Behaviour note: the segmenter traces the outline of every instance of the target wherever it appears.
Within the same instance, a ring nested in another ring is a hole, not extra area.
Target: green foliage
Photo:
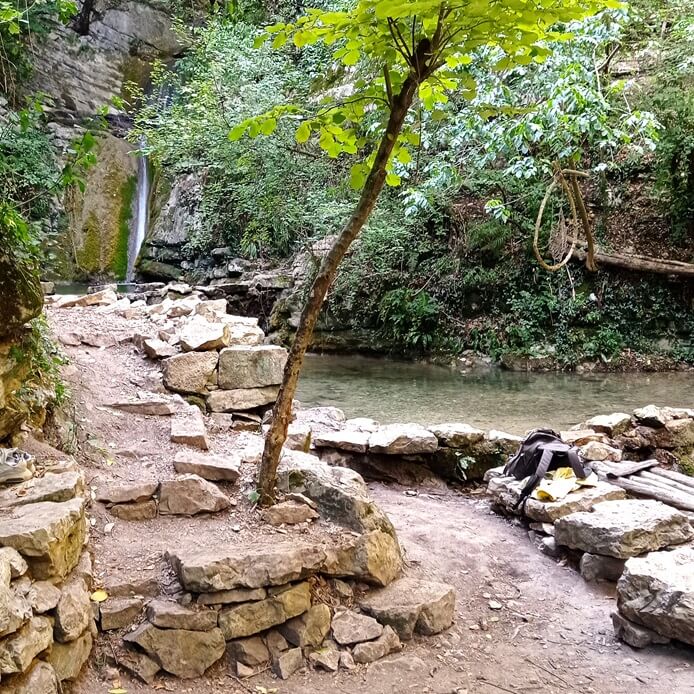
[[[439,308],[436,300],[425,291],[413,292],[407,289],[399,288],[386,293],[380,303],[380,317],[382,324],[382,333],[388,338],[410,350],[424,352],[430,349],[434,340],[438,322]]]

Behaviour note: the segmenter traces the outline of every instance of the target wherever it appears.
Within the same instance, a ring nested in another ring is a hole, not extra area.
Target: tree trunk
[[[609,254],[595,251],[594,257],[598,264],[621,268],[626,270],[694,278],[694,264],[671,260],[652,258],[644,256],[617,254]],[[574,253],[574,258],[580,261],[586,260],[587,255],[586,250],[578,249]]]
[[[278,398],[274,406],[271,427],[266,438],[259,475],[260,504],[265,505],[273,504],[277,470],[291,415],[291,408],[305,354],[308,347],[327,292],[334,280],[343,257],[367,221],[384,186],[387,165],[413,100],[418,82],[411,74],[405,81],[398,95],[394,97],[385,133],[380,143],[372,169],[366,181],[356,208],[321,264],[302,312],[298,328],[289,353]]]

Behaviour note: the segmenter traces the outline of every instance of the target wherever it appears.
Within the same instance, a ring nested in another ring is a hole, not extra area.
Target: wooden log
[[[637,482],[633,479],[617,478],[610,481],[611,483],[622,488],[631,493],[657,500],[684,511],[694,511],[694,499],[674,491],[670,492],[639,482]]]
[[[609,254],[601,252],[596,252],[593,257],[598,264],[616,267],[632,271],[671,275],[694,278],[694,264],[676,261],[652,258],[644,256],[616,254]],[[573,257],[580,261],[584,261],[588,253],[583,249],[577,248],[574,252]]]
[[[609,471],[607,474],[608,479],[620,477],[626,477],[659,465],[659,461],[653,459],[643,461],[641,462],[628,462],[616,463],[609,465]]]
[[[694,478],[674,471],[661,468],[654,468],[651,473],[670,479],[686,486],[694,488]]]
[[[689,487],[666,477],[660,476],[647,471],[643,471],[634,477],[638,479],[642,479],[655,485],[673,489],[686,494],[691,495],[694,499],[694,487]]]

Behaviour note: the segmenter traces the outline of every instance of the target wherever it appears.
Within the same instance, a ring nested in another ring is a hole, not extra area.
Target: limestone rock
[[[46,617],[33,617],[18,631],[0,642],[0,671],[1,675],[26,672],[35,657],[50,647],[53,642],[53,627],[50,619]]]
[[[119,597],[156,597],[160,592],[159,584],[156,578],[147,578],[136,580],[123,579],[120,577],[110,577],[104,580],[104,589],[112,598]]]
[[[310,588],[308,583],[303,582],[293,586],[283,592],[260,601],[223,609],[219,612],[219,625],[223,632],[226,639],[231,640],[253,635],[277,625],[282,624],[292,618],[302,614],[310,608],[311,602]]]
[[[452,448],[466,448],[480,442],[484,439],[485,432],[481,430],[464,423],[446,423],[430,427],[429,429],[437,438],[440,445]]]
[[[587,429],[560,431],[560,437],[564,442],[572,445],[581,446],[591,442],[608,443],[609,437],[604,433],[598,432],[593,429]]]
[[[263,520],[273,526],[280,526],[284,524],[292,525],[307,522],[318,518],[319,514],[308,505],[294,501],[284,501],[263,510],[261,514]]]
[[[115,303],[118,299],[117,294],[111,289],[105,289],[105,290],[78,296],[74,296],[66,295],[57,300],[53,305],[57,308],[86,307],[98,305],[107,305]]]
[[[100,604],[100,626],[103,631],[115,630],[130,626],[136,621],[140,614],[144,605],[144,599],[137,597],[129,598],[125,597],[117,598],[110,597],[104,602]]]
[[[383,626],[373,618],[350,610],[336,613],[332,621],[332,632],[334,640],[339,644],[343,646],[347,646],[375,639],[379,637],[383,632]]]
[[[227,390],[258,388],[281,384],[283,372],[287,357],[287,351],[282,347],[266,345],[261,346],[235,346],[222,350],[219,357],[219,387]]]
[[[196,610],[171,601],[161,600],[154,600],[147,606],[147,619],[157,627],[172,629],[185,629],[195,631],[209,631],[217,626],[217,612],[213,610]]]
[[[313,606],[301,616],[292,619],[279,627],[279,631],[286,640],[294,646],[305,647],[309,646],[316,647],[323,643],[331,627],[331,611],[327,604],[318,604]]]
[[[32,615],[31,607],[28,600],[16,590],[12,591],[8,588],[4,586],[0,586],[0,637],[15,633]]]
[[[611,617],[616,637],[634,648],[641,649],[653,644],[666,644],[670,642],[669,638],[663,636],[648,628],[630,621],[617,612],[612,612]]]
[[[392,653],[400,651],[402,648],[401,642],[396,633],[390,626],[386,626],[381,635],[376,640],[356,645],[353,651],[353,657],[356,663],[372,663]]]
[[[243,345],[250,346],[262,344],[265,336],[262,330],[255,324],[251,324],[247,322],[240,322],[239,319],[248,320],[244,317],[232,316],[223,316],[218,318],[229,327],[230,337],[230,345]]]
[[[58,502],[68,501],[84,493],[84,478],[80,472],[72,470],[57,474],[53,473],[46,473],[43,477],[35,478],[22,484],[14,486],[0,493],[0,507],[8,507],[24,505],[47,501]]]
[[[76,680],[82,669],[90,656],[93,644],[93,636],[88,628],[84,633],[75,640],[67,644],[59,643],[54,643],[47,658],[52,667],[59,682]]]
[[[132,648],[127,648],[121,647],[116,650],[115,659],[117,664],[136,676],[146,683],[151,685],[160,669],[159,664],[143,653]]]
[[[255,601],[264,599],[267,595],[267,591],[263,588],[250,589],[244,588],[236,588],[238,589],[225,590],[199,594],[196,602],[201,605],[219,605],[232,604]]]
[[[629,620],[643,625],[663,636],[694,645],[694,557],[694,545],[690,544],[667,551],[652,552],[642,557],[631,558],[626,563],[624,571],[617,585],[617,593],[619,612]]]
[[[171,418],[171,429],[170,440],[175,443],[180,443],[205,450],[209,450],[209,445],[203,416],[200,410],[194,406],[187,406]]]
[[[186,451],[179,451],[174,457],[174,469],[181,474],[190,473],[195,474],[207,480],[236,482],[239,478],[241,462],[240,456],[235,454],[223,455],[202,454]]]
[[[673,448],[688,451],[694,450],[694,419],[690,418],[683,418],[679,419],[674,419],[666,423],[665,428],[668,433]]]
[[[89,592],[83,579],[77,578],[64,585],[61,591],[61,596],[55,611],[55,635],[57,642],[66,643],[75,640],[88,628],[92,615],[92,609]]]
[[[612,413],[614,414],[596,416],[590,419],[585,422],[585,428],[604,433],[611,437],[618,436],[628,429],[631,423],[631,415],[624,413]]]
[[[169,343],[157,338],[151,338],[143,340],[143,350],[148,357],[152,359],[163,359],[172,357],[178,353],[176,347]]]
[[[642,425],[655,428],[660,428],[665,426],[666,422],[672,418],[666,408],[661,408],[654,405],[647,405],[647,406],[634,410],[633,415],[637,422]]]
[[[200,317],[187,322],[180,334],[180,343],[182,348],[185,352],[200,351],[218,350],[222,349],[230,344],[231,334],[228,326],[222,323],[209,322],[206,318]]]
[[[326,407],[302,408],[296,410],[294,421],[301,424],[308,424],[311,428],[314,434],[329,431],[337,431],[345,428],[346,417],[344,412],[337,408],[328,406]]]
[[[588,461],[603,461],[620,462],[622,459],[622,451],[605,443],[595,441],[591,441],[580,447],[581,455]]]
[[[335,432],[327,431],[313,436],[313,444],[318,448],[333,448],[346,451],[361,453],[367,453],[370,434],[367,432],[354,430],[345,429]]]
[[[258,408],[269,404],[276,401],[279,390],[279,386],[268,386],[266,387],[225,390],[223,389],[215,390],[208,395],[207,402],[209,410],[217,413],[226,412],[244,411]]]
[[[138,482],[112,483],[100,488],[96,496],[97,501],[113,504],[119,504],[145,501],[149,499],[157,492],[159,485],[158,481],[142,481]]]
[[[171,357],[163,361],[163,383],[166,388],[173,391],[189,394],[204,394],[208,381],[217,367],[218,357],[217,352],[190,352]]]
[[[27,598],[32,609],[35,614],[42,614],[55,608],[60,600],[61,592],[56,586],[46,580],[33,583],[27,595]]]
[[[25,674],[12,677],[2,682],[3,694],[58,694],[59,690],[59,684],[55,673],[52,667],[48,663],[38,660]]]
[[[138,521],[151,520],[157,516],[158,509],[156,500],[151,500],[133,503],[119,504],[115,505],[110,508],[110,513],[117,518],[127,521]]]
[[[177,410],[177,406],[173,398],[161,396],[151,393],[146,393],[142,392],[137,399],[124,400],[111,403],[109,407],[133,414],[152,416],[166,416],[174,414]]]
[[[9,570],[9,578],[13,580],[22,576],[28,571],[28,564],[18,551],[12,547],[0,547],[0,565],[5,565]],[[2,576],[5,570],[0,567],[0,576]]]
[[[301,648],[296,648],[285,652],[276,658],[273,663],[273,671],[280,679],[285,680],[289,678],[293,674],[303,666],[303,657]]]
[[[350,538],[326,550],[327,556],[322,572],[327,575],[341,577],[351,577],[378,586],[386,586],[398,577],[402,570],[402,558],[399,546],[396,539],[391,535],[377,530],[357,537]]]
[[[625,560],[612,557],[593,554],[586,552],[581,556],[579,568],[581,575],[586,581],[595,581],[600,579],[615,582],[619,580],[624,568]]]
[[[79,560],[86,533],[83,499],[73,499],[65,502],[44,502],[18,507],[5,516],[0,524],[0,545],[13,547],[23,555],[31,568],[33,577],[40,580],[54,577],[63,578],[73,569]]]
[[[610,500],[626,499],[626,493],[623,489],[605,482],[600,482],[594,487],[585,487],[569,494],[564,498],[555,502],[544,502],[529,498],[525,506],[524,513],[529,519],[543,523],[553,523],[561,517],[580,511],[590,511],[596,504]],[[518,514],[517,505],[524,482],[515,480],[514,478],[501,476],[490,479],[488,485],[488,491],[492,497],[494,503],[502,507],[508,512]]]
[[[430,667],[421,658],[408,654],[408,655],[380,661],[371,666],[368,671],[367,682],[373,686],[385,681],[389,682],[391,686],[400,689],[404,689],[405,685],[409,688],[421,688],[421,681],[429,678]]]
[[[168,558],[185,589],[190,591],[203,593],[241,588],[262,588],[268,586],[277,586],[305,578],[316,573],[321,569],[326,557],[325,551],[321,547],[293,542],[277,542],[270,547],[244,547],[230,546],[212,550],[189,550],[169,553]]]
[[[420,425],[412,423],[408,424],[394,424],[384,426],[369,436],[369,448],[371,452],[392,455],[412,455],[433,453],[438,448],[438,441],[435,435]]]
[[[310,448],[312,440],[312,432],[310,427],[306,424],[290,423],[288,428],[287,437],[284,446],[289,449],[305,452],[308,452]]]
[[[350,671],[356,668],[356,665],[353,658],[352,654],[348,651],[342,651],[339,655],[339,663],[340,667],[346,670]]]
[[[387,587],[368,595],[360,604],[363,610],[375,618],[382,624],[391,626],[402,640],[410,640],[415,632],[425,635],[431,635],[439,633],[452,625],[455,613],[455,589],[447,584],[409,578],[401,578]]]
[[[270,652],[267,647],[262,638],[256,636],[230,642],[228,645],[229,656],[233,661],[238,662],[250,667],[262,665],[270,660]]]
[[[558,520],[555,525],[555,537],[558,544],[587,552],[624,559],[669,546],[686,542],[694,537],[694,530],[685,514],[660,502],[649,500],[622,500],[603,502],[594,506],[593,512],[581,512],[568,515]]]
[[[125,636],[124,641],[139,645],[161,668],[178,677],[190,679],[202,676],[206,670],[224,655],[226,644],[221,630],[216,628],[208,632],[173,629],[160,629],[146,622],[134,632]]]
[[[332,646],[327,646],[309,654],[309,662],[315,667],[330,672],[337,672],[340,664],[340,652]]]
[[[316,503],[321,516],[359,532],[368,532],[372,530],[380,530],[395,537],[395,532],[392,524],[385,514],[371,499],[363,479],[358,473],[346,468],[329,466],[315,456],[294,451],[284,453],[278,470],[278,487],[281,491],[301,493]]]
[[[160,487],[159,513],[163,515],[184,515],[189,516],[204,512],[214,513],[229,508],[231,503],[228,497],[213,484],[196,475],[183,475],[174,480],[162,481]]]

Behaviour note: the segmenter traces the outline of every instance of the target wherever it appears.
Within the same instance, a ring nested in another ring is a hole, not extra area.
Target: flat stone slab
[[[366,431],[351,430],[347,429],[342,431],[332,432],[328,431],[314,435],[312,439],[313,444],[318,448],[330,448],[359,453],[365,453],[368,449],[370,433]]]
[[[619,435],[628,429],[631,423],[631,415],[624,413],[614,413],[607,415],[601,415],[593,417],[585,422],[585,428],[594,430],[596,432],[604,433],[611,437]]]
[[[179,451],[174,457],[174,468],[177,473],[183,474],[190,473],[211,481],[227,481],[234,482],[238,480],[240,474],[241,458],[237,455],[222,455],[206,454],[184,451]]]
[[[216,550],[168,552],[168,559],[186,590],[202,593],[232,590],[238,588],[261,588],[269,586],[278,586],[307,577],[318,572],[326,558],[326,553],[321,547],[293,542],[280,542],[268,548],[230,546]]]
[[[181,443],[204,450],[208,450],[209,446],[204,419],[201,410],[195,406],[187,406],[171,418],[171,427],[170,440],[175,443]]]
[[[162,600],[154,600],[147,606],[147,619],[157,627],[171,629],[184,629],[196,631],[209,631],[217,626],[217,611],[208,609],[193,609],[172,601]]]
[[[153,497],[159,487],[159,481],[140,481],[136,482],[130,482],[114,483],[108,484],[100,488],[97,493],[96,500],[108,504],[112,504],[133,503],[145,501]]]
[[[355,612],[350,610],[346,610],[335,615],[332,621],[332,634],[335,641],[342,646],[347,646],[377,639],[383,632],[383,625],[372,617]]]
[[[383,426],[375,432],[370,435],[369,446],[370,452],[390,455],[412,455],[433,453],[438,447],[438,439],[432,432],[417,424],[411,423],[407,424],[395,424]]]
[[[207,399],[207,403],[210,411],[215,413],[244,411],[254,409],[273,403],[277,398],[279,390],[279,386],[267,386],[265,387],[226,390],[222,389],[216,390],[210,393]]]
[[[215,513],[231,507],[231,501],[217,486],[196,475],[188,474],[173,480],[162,481],[160,487],[159,513],[163,515],[181,515],[190,516],[200,513]]]
[[[229,327],[222,323],[209,322],[205,317],[200,316],[188,321],[180,333],[180,343],[182,348],[185,352],[217,350],[222,349],[230,344],[231,335]]]
[[[585,487],[570,493],[563,499],[553,502],[545,502],[530,498],[526,502],[524,509],[525,516],[532,520],[543,523],[553,523],[560,518],[573,513],[590,510],[597,504],[605,501],[626,499],[626,492],[619,487],[602,481],[593,487]],[[524,486],[524,480],[518,481],[511,477],[500,476],[489,479],[488,490],[494,502],[510,513],[519,514],[516,505],[520,497],[520,493]]]
[[[415,632],[426,635],[437,634],[451,626],[454,618],[456,597],[454,588],[447,584],[408,578],[403,578],[393,582],[389,586],[368,595],[360,604],[363,610],[375,618],[382,624],[391,626],[402,640],[410,640]]]
[[[76,566],[80,556],[86,533],[86,524],[84,514],[84,499],[78,498],[63,502],[43,502],[17,507],[8,513],[0,516],[0,546],[13,547],[22,554],[29,564],[35,579],[44,579],[56,577],[64,577]]]
[[[220,388],[232,390],[239,389],[259,388],[281,384],[283,372],[287,357],[287,350],[279,346],[263,345],[256,346],[234,346],[222,350],[219,357],[219,384]]]
[[[85,488],[84,479],[81,473],[77,471],[67,471],[59,474],[48,473],[43,476],[9,488],[0,493],[0,508],[24,505],[46,501],[59,502],[67,501],[83,494]]]
[[[170,397],[165,397],[152,393],[147,393],[143,392],[138,394],[138,398],[110,403],[109,407],[133,414],[152,416],[168,416],[174,414],[177,410],[178,404]]]
[[[485,435],[484,431],[464,423],[445,423],[427,428],[437,437],[440,445],[452,448],[465,448],[480,442],[484,439]]]
[[[619,500],[596,504],[591,512],[581,512],[564,516],[555,523],[555,539],[558,544],[591,553],[625,559],[673,545],[685,543],[694,537],[694,531],[687,516],[676,509],[654,500]]]
[[[694,645],[694,545],[685,545],[669,551],[652,552],[642,557],[631,558],[626,563],[624,571],[617,585],[617,595],[619,612],[628,619],[644,626],[662,636]]]

